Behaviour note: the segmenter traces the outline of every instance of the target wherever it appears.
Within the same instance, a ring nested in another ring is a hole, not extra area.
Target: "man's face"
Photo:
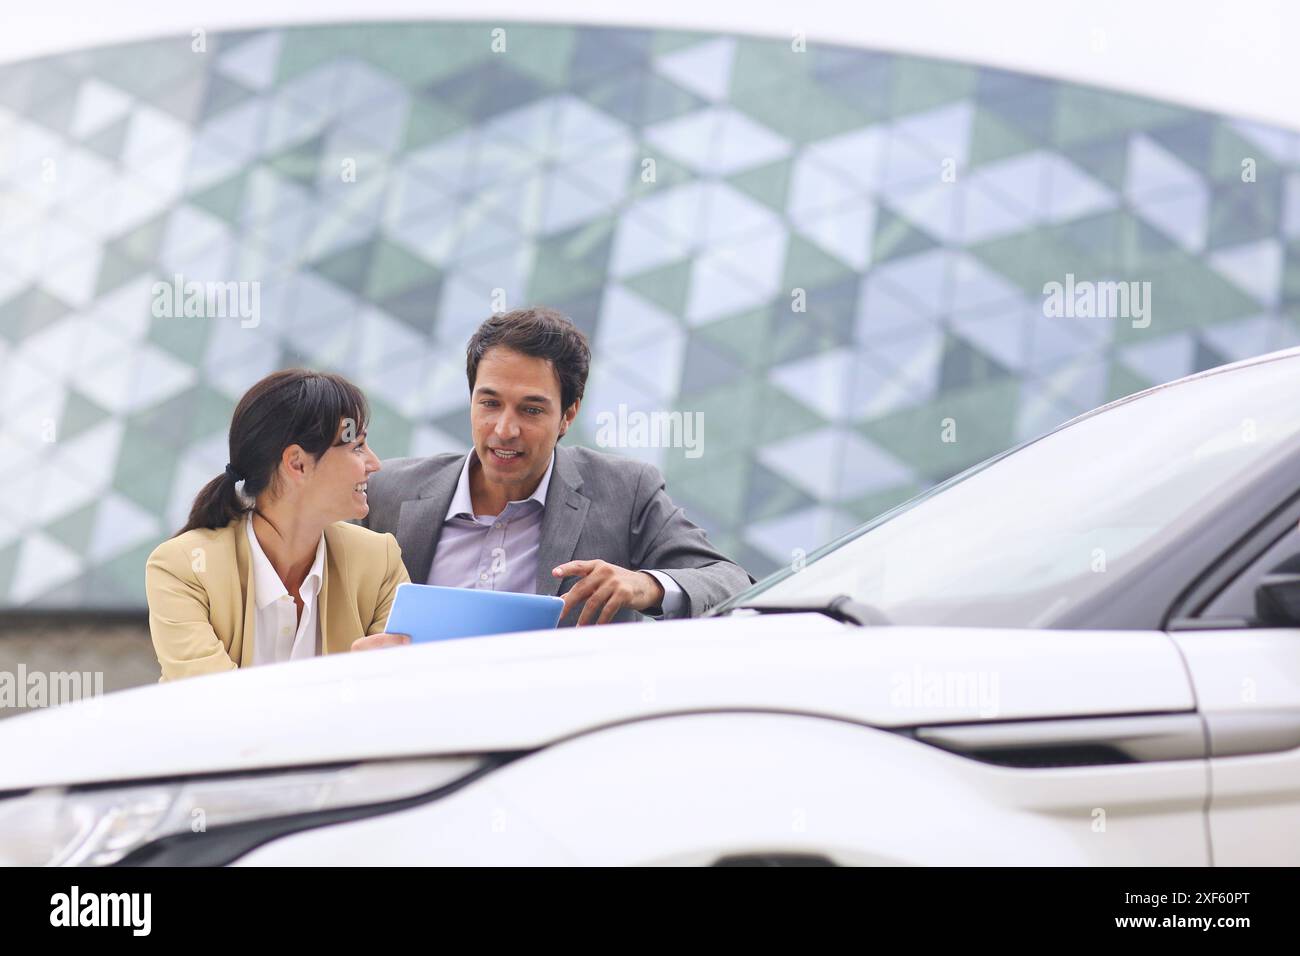
[[[488,350],[480,360],[471,399],[471,424],[475,448],[485,480],[505,490],[509,500],[520,500],[533,492],[550,464],[552,451],[559,437],[565,433],[576,415],[580,402],[575,401],[569,409],[562,409],[559,377],[549,361],[498,346]]]

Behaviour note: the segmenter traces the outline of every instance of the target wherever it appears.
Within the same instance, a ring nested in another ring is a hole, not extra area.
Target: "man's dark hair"
[[[590,348],[585,335],[563,313],[544,307],[531,307],[493,316],[481,324],[468,342],[466,368],[470,393],[474,390],[479,362],[489,349],[500,346],[534,357],[548,360],[557,374],[561,389],[562,413],[583,396],[590,363]]]

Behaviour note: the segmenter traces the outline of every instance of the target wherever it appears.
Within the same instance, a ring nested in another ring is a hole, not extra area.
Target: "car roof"
[[[1142,390],[1116,399],[1080,414],[1051,429],[1039,438],[1068,427],[1102,412],[1163,390],[1231,371],[1281,360],[1300,359],[1300,345],[1255,356],[1192,373],[1174,380],[1152,386]],[[1038,439],[1031,439],[1026,445]]]

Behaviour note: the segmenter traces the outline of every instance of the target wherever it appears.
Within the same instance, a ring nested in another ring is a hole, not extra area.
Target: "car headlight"
[[[458,757],[374,762],[339,767],[194,779],[108,788],[47,788],[0,802],[0,866],[103,866],[118,862],[133,851],[162,838],[255,821],[394,802],[437,791],[468,776],[485,765],[481,757]]]

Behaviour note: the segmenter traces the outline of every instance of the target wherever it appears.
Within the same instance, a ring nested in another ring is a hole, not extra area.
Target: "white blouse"
[[[295,602],[262,549],[253,528],[251,515],[245,522],[252,558],[256,609],[253,654],[253,666],[314,657],[319,653],[320,637],[318,598],[323,581],[326,547],[323,533],[318,545],[314,562],[299,591],[303,604],[302,616],[298,618]]]

